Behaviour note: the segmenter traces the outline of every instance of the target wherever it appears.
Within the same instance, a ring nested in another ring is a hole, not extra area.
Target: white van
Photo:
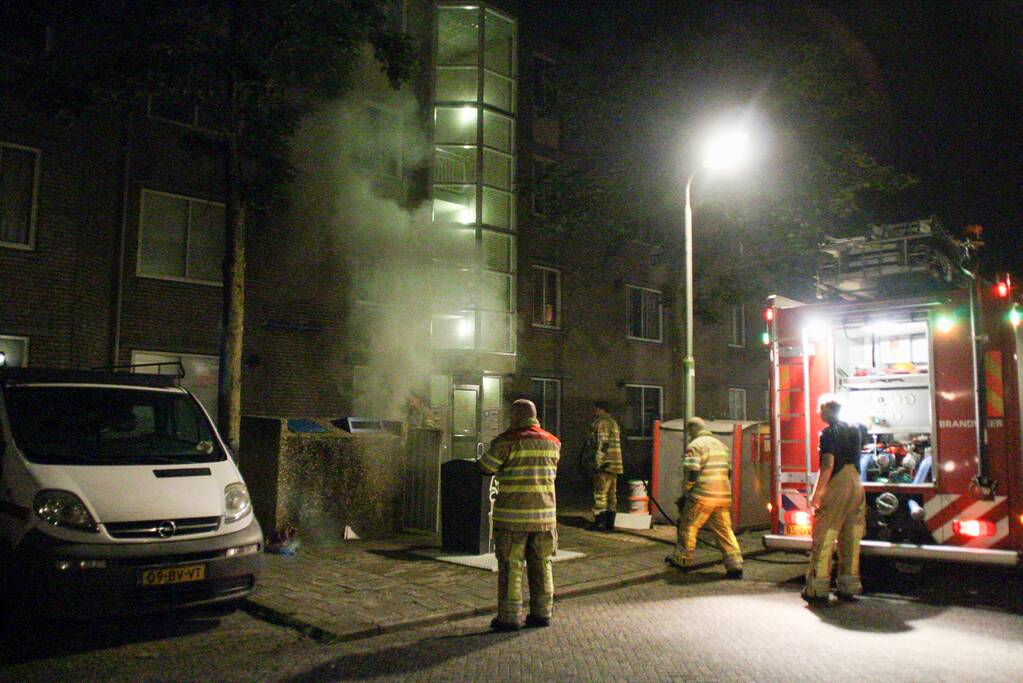
[[[8,598],[20,602],[24,599],[53,616],[79,616],[101,611],[140,611],[239,600],[252,590],[262,564],[263,536],[239,470],[203,407],[173,376],[27,368],[0,368],[0,580]]]

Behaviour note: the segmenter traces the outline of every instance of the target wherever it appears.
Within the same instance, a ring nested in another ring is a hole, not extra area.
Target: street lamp
[[[686,354],[683,362],[685,374],[685,416],[687,420],[695,416],[695,366],[693,332],[693,261],[691,187],[696,173],[689,174],[685,187],[685,261],[686,283]],[[732,170],[743,162],[747,154],[749,135],[741,129],[729,129],[720,131],[710,137],[703,155],[703,165],[706,170],[714,172]]]

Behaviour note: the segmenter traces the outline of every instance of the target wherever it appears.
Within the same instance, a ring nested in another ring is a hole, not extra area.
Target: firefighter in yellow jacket
[[[590,529],[609,532],[614,530],[617,504],[617,478],[623,471],[620,430],[618,423],[612,418],[608,410],[608,403],[598,400],[594,405],[595,419],[591,426],[591,434],[590,438],[595,449],[595,463],[596,471],[593,476],[594,522]]]
[[[530,400],[520,399],[512,403],[510,428],[495,438],[479,463],[482,472],[496,475],[498,490],[492,513],[496,556],[498,563],[498,616],[490,623],[493,630],[512,631],[521,629],[523,560],[527,567],[530,601],[525,626],[545,627],[549,625],[552,612],[554,587],[551,559],[556,549],[557,530],[555,484],[561,444],[558,438],[542,429],[538,420],[535,406]]]
[[[740,547],[733,532],[730,514],[732,502],[730,474],[731,470],[731,457],[725,445],[713,436],[701,418],[694,417],[687,421],[686,430],[690,441],[685,454],[684,466],[685,478],[685,502],[681,504],[677,530],[677,542],[674,554],[665,558],[666,562],[684,570],[694,561],[695,547],[699,530],[708,523],[722,552],[727,578],[740,579],[743,574],[743,560]]]

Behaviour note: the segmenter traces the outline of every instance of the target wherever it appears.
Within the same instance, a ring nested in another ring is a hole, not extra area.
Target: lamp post
[[[696,173],[689,175],[685,187],[685,226],[684,230],[685,250],[685,280],[686,302],[685,310],[686,316],[686,351],[683,363],[685,379],[685,419],[689,420],[695,416],[695,368],[693,322],[693,263],[692,228],[691,185]]]
[[[685,186],[685,222],[684,239],[685,243],[686,299],[686,348],[683,362],[685,378],[685,416],[687,420],[695,416],[695,370],[693,320],[693,259],[691,185],[696,175],[695,171],[688,176]],[[744,130],[722,130],[711,137],[705,151],[703,167],[712,171],[730,170],[739,164],[745,157],[749,136]]]

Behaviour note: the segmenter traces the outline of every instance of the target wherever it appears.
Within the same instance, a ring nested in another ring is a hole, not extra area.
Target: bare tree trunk
[[[236,139],[228,140],[227,161],[225,224],[225,256],[223,266],[222,333],[220,357],[218,395],[218,428],[236,455],[240,446],[241,383],[244,319],[245,237],[246,214],[240,191],[240,154]]]

